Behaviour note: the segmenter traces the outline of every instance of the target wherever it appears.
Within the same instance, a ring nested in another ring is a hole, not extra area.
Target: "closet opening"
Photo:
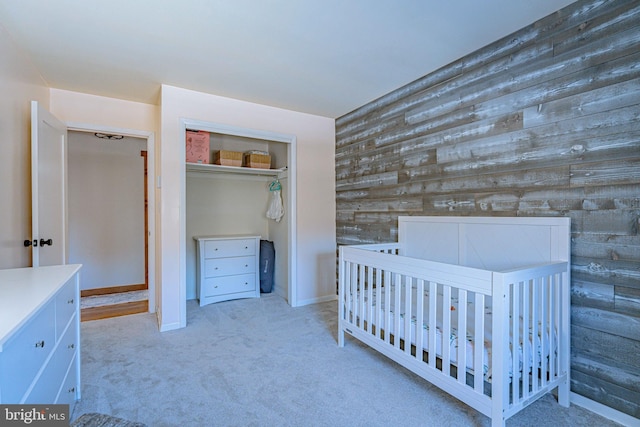
[[[204,248],[197,238],[207,238],[214,242],[222,240],[224,245],[235,245],[230,239],[245,239],[246,246],[251,246],[254,238],[272,242],[275,249],[275,261],[273,271],[273,287],[271,293],[283,297],[291,306],[296,306],[295,259],[295,177],[295,136],[192,120],[183,119],[181,123],[181,138],[185,147],[185,158],[183,202],[184,210],[181,242],[183,246],[184,272],[184,290],[185,300],[200,300],[204,294],[200,294],[199,261],[198,247]],[[208,162],[197,163],[186,157],[186,139],[188,131],[199,131],[208,133],[209,154]],[[244,155],[250,153],[268,154],[270,163],[266,166],[248,167]],[[274,182],[277,182],[283,215],[267,215],[267,211],[272,210]],[[230,291],[230,299],[247,297],[244,289]],[[219,151],[224,151],[224,157],[236,159],[242,157],[242,161],[220,161],[216,164],[216,155],[223,156]],[[224,303],[226,296],[214,296],[212,302]],[[232,257],[252,255],[231,253]],[[270,294],[261,293],[262,298]],[[248,263],[254,260],[247,258]]]

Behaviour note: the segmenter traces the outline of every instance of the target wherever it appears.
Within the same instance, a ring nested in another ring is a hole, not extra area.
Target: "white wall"
[[[88,132],[68,132],[68,230],[69,262],[83,264],[81,290],[145,283],[144,198],[144,160],[140,153],[146,149],[147,141],[137,138],[125,138],[121,140],[109,140],[101,139]]]
[[[50,92],[50,111],[59,119],[65,122],[79,123],[145,131],[157,133],[158,129],[158,106],[154,105],[81,93],[52,88]]]
[[[38,72],[29,60],[13,43],[4,28],[0,26],[0,204],[0,269],[26,267],[31,265],[31,249],[23,247],[23,240],[31,238],[30,146],[30,100],[36,100],[46,107],[49,103],[49,91]]]
[[[184,118],[207,121],[239,127],[295,135],[297,140],[297,162],[298,168],[296,201],[297,225],[296,235],[297,257],[297,273],[291,286],[297,286],[297,300],[291,304],[298,305],[335,298],[335,183],[334,160],[335,126],[333,119],[285,110],[163,85],[161,95],[161,135],[159,173],[163,182],[159,199],[162,243],[160,265],[162,280],[162,308],[161,329],[166,330],[186,326],[186,303],[185,262],[181,260],[181,236],[180,225],[185,213],[181,205],[183,148],[184,141],[180,139],[180,118]]]

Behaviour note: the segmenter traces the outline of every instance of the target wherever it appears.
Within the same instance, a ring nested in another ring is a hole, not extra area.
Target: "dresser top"
[[[29,268],[10,269],[0,270],[0,347],[11,334],[20,327],[74,275],[82,266],[78,264],[63,265]]]
[[[193,236],[193,239],[197,241],[202,240],[221,240],[242,239],[249,239],[249,238],[253,239],[257,238],[259,239],[262,237],[259,235],[206,235],[202,236]]]

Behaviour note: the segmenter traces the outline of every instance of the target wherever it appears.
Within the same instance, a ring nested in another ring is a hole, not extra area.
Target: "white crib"
[[[492,419],[492,425],[504,426],[507,419],[543,395],[557,387],[559,404],[569,407],[570,366],[570,218],[478,217],[399,217],[397,243],[348,246],[339,247],[339,320],[338,345],[344,346],[346,332],[432,383]]]

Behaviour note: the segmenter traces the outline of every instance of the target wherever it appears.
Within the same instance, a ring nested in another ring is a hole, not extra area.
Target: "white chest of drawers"
[[[196,280],[197,297],[201,306],[211,303],[241,298],[260,297],[259,266],[260,236],[244,235],[236,236],[194,236],[197,243],[196,252],[196,261],[197,265]]]
[[[80,399],[80,381],[79,276],[80,264],[46,267],[0,270],[0,404],[24,403],[31,404],[69,404],[72,412],[75,401]]]

